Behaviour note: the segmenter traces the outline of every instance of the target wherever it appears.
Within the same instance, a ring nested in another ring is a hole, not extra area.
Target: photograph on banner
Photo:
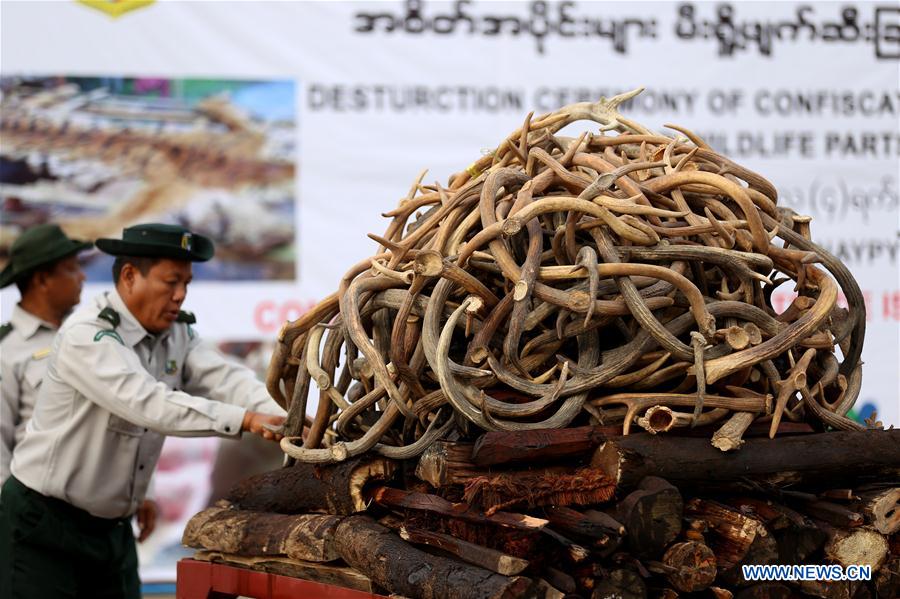
[[[295,112],[296,85],[293,80],[250,80],[149,77],[78,77],[56,76],[6,76],[0,79],[2,119],[0,123],[0,200],[3,206],[0,233],[0,263],[4,262],[10,245],[23,229],[45,222],[59,223],[70,236],[85,239],[120,236],[124,227],[147,221],[179,224],[214,240],[217,260],[195,266],[195,279],[218,281],[296,279],[296,234],[297,116]],[[90,280],[110,280],[112,258],[96,251],[86,256],[86,270]]]
[[[247,476],[273,470],[282,466],[284,455],[277,444],[254,435],[244,435],[238,438],[196,437],[167,437],[153,476],[153,498],[157,504],[158,511],[156,529],[138,548],[141,576],[144,582],[166,582],[175,580],[176,566],[179,559],[193,555],[193,551],[184,547],[181,542],[184,527],[193,515],[225,498],[232,487]],[[260,379],[264,379],[274,341],[230,340],[216,343],[217,349],[230,360],[238,362],[252,369]]]

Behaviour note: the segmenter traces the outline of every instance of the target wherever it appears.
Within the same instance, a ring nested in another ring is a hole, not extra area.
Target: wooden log
[[[810,424],[802,422],[781,421],[776,432],[776,437],[795,435],[806,435],[818,433]],[[721,421],[710,425],[698,426],[694,428],[679,428],[676,436],[685,437],[703,438],[709,441],[723,425]],[[742,439],[769,437],[771,424],[770,420],[757,417],[743,433]]]
[[[827,539],[827,533],[812,520],[804,515],[786,506],[762,499],[741,497],[729,499],[728,504],[745,514],[761,520],[768,530],[772,531],[776,544],[779,564],[801,564],[822,547]]]
[[[532,586],[530,579],[518,576],[508,577],[451,559],[428,554],[406,543],[391,531],[363,515],[356,515],[344,519],[338,527],[335,536],[338,552],[348,564],[391,592],[413,598],[426,597],[453,599],[488,599],[511,598],[524,596]]]
[[[230,492],[227,499],[241,509],[288,514],[304,513],[320,511],[336,515],[348,515],[366,510],[366,501],[362,489],[375,481],[387,481],[393,476],[396,466],[391,460],[379,459],[354,459],[334,465],[322,466],[304,463],[250,477],[237,484]]]
[[[584,427],[518,431],[487,432],[477,439],[472,450],[471,459],[474,464],[483,467],[519,462],[534,463],[538,461],[581,456],[589,457],[589,453],[611,436],[618,436],[621,432],[621,426],[585,426]]]
[[[473,478],[486,474],[486,470],[478,467],[471,461],[472,443],[438,441],[430,446],[423,452],[418,461],[415,473],[419,479],[429,483],[433,487],[437,488],[454,484],[465,484]]]
[[[536,599],[565,599],[566,595],[543,579],[539,578],[535,579],[531,591],[532,595],[530,596]]]
[[[648,595],[646,584],[636,572],[626,569],[615,569],[610,571],[606,577],[595,580],[594,588],[591,597],[595,599],[646,599]]]
[[[843,431],[769,439],[748,439],[740,451],[725,453],[713,448],[706,439],[652,435],[629,435],[609,440],[597,449],[592,458],[591,465],[602,469],[622,488],[633,488],[646,475],[656,475],[675,483],[736,483],[748,480],[782,486],[805,482],[826,482],[831,485],[868,479],[879,480],[900,476],[900,429],[891,430]]]
[[[877,571],[887,559],[889,548],[886,537],[870,527],[860,527],[847,530],[838,529],[834,530],[825,546],[825,555],[827,559],[846,567],[854,564],[871,566],[873,572]]]
[[[740,564],[747,554],[757,536],[767,536],[768,532],[760,521],[745,515],[723,504],[716,502],[695,498],[685,503],[685,514],[705,521],[709,530],[707,540],[716,557],[718,569],[722,572],[730,570]]]
[[[478,524],[491,524],[537,533],[547,525],[547,520],[520,514],[498,511],[488,515],[481,512],[464,503],[452,503],[438,496],[422,493],[412,492],[386,487],[378,487],[372,491],[371,496],[376,503],[385,507],[396,508],[429,512]]]
[[[708,546],[694,541],[688,541],[675,544],[668,548],[662,558],[663,563],[673,570],[666,577],[669,583],[677,590],[687,592],[694,592],[702,590],[710,586],[715,579],[717,571],[717,563],[716,556]]]
[[[563,555],[573,564],[580,564],[586,562],[590,556],[590,551],[586,548],[563,535],[549,528],[543,528],[540,532],[551,539],[557,544],[564,548],[565,552]]]
[[[818,496],[824,499],[831,500],[845,501],[846,502],[860,500],[859,496],[854,493],[853,489],[847,488],[841,488],[839,489],[828,489],[818,493]]]
[[[403,510],[401,519],[403,524],[416,528],[440,533],[506,554],[535,563],[539,563],[545,561],[545,540],[538,530],[518,529],[492,524],[479,524],[452,517],[424,511]],[[394,530],[399,531],[401,526],[399,524]]]
[[[182,539],[183,544],[193,548],[247,556],[274,556],[283,555],[293,559],[315,562],[325,562],[335,560],[339,557],[334,547],[334,532],[341,518],[329,515],[284,515],[213,507],[196,514],[186,525]]]
[[[858,498],[853,504],[853,509],[863,514],[868,522],[881,534],[890,535],[900,531],[900,487],[885,488],[858,492]]]
[[[561,532],[592,540],[593,547],[605,549],[617,545],[619,540],[625,533],[624,526],[609,516],[600,512],[592,511],[592,516],[564,506],[547,506],[544,511],[551,527]]]
[[[510,471],[484,475],[471,480],[466,485],[464,497],[468,503],[479,506],[488,511],[522,505],[533,507],[549,505],[588,505],[606,502],[612,498],[615,491],[614,481],[603,470],[588,467],[582,468],[553,467],[543,469]]]
[[[589,509],[588,509],[581,513],[588,518],[600,525],[605,527],[617,536],[623,536],[627,533],[624,525],[611,515],[605,512]]]
[[[742,565],[766,565],[779,563],[778,545],[774,536],[761,524],[760,530],[753,540],[744,558],[733,568],[720,572],[719,581],[736,589],[751,584],[756,581],[749,581],[744,578]]]
[[[549,566],[545,568],[543,573],[549,583],[554,587],[567,594],[572,594],[576,592],[577,588],[576,582],[574,578],[568,574],[561,571],[553,567]]]
[[[467,562],[506,576],[519,574],[529,566],[529,561],[508,555],[498,551],[455,538],[449,535],[403,526],[400,530],[400,537],[404,540],[416,544],[425,544],[445,551]]]
[[[842,505],[827,501],[817,500],[809,501],[802,505],[802,511],[812,517],[827,522],[832,525],[839,528],[849,528],[861,526],[865,523],[863,515]]]
[[[246,568],[290,577],[303,579],[374,594],[385,594],[386,590],[372,582],[369,578],[349,567],[328,564],[308,562],[277,556],[253,557],[229,554],[213,551],[199,551],[194,554],[194,559]]]
[[[643,558],[657,558],[664,550],[681,532],[684,503],[678,489],[659,477],[649,476],[641,480],[637,489],[624,498],[617,506],[617,513],[627,532],[626,545],[636,556]]]

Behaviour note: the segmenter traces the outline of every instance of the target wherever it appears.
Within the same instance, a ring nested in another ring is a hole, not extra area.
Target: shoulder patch
[[[112,330],[108,330],[104,329],[97,332],[93,338],[94,342],[98,342],[104,337],[108,336],[113,338],[119,342],[120,344],[124,345],[124,342],[120,336],[116,331]]]
[[[193,312],[186,311],[179,311],[176,318],[176,322],[184,323],[189,325],[196,323],[196,318]]]
[[[117,311],[110,307],[104,307],[98,315],[99,319],[105,320],[111,324],[114,329],[120,324],[120,317]]]
[[[8,322],[0,325],[0,342],[14,329],[14,324]]]

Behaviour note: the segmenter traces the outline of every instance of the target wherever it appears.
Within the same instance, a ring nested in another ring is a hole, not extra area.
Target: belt
[[[44,495],[30,488],[11,475],[6,483],[30,500],[43,504],[47,509],[56,513],[81,528],[104,531],[110,530],[121,524],[130,524],[130,518],[104,518],[96,516],[61,499]]]

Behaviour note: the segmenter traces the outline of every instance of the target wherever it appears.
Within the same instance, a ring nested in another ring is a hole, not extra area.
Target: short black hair
[[[24,297],[31,287],[32,282],[35,274],[42,273],[52,273],[61,259],[40,266],[21,274],[15,281],[21,297]]]
[[[146,276],[150,270],[161,258],[155,257],[144,257],[120,255],[115,258],[112,268],[112,275],[114,284],[118,283],[122,270],[125,264],[131,264],[137,268],[141,275]]]

